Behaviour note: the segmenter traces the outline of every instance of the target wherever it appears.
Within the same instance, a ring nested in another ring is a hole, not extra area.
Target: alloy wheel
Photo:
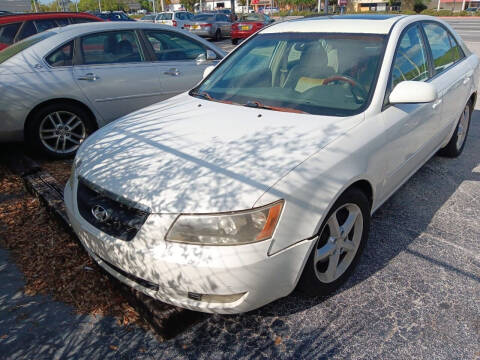
[[[39,132],[40,139],[43,145],[49,150],[55,153],[66,154],[76,151],[87,136],[85,124],[79,116],[71,112],[65,111],[55,111],[44,117],[40,123]]]
[[[315,273],[319,281],[323,283],[332,283],[344,274],[354,259],[362,239],[363,229],[363,217],[362,212],[358,205],[352,203],[348,203],[340,207],[330,216],[321,232],[316,245],[313,262]]]

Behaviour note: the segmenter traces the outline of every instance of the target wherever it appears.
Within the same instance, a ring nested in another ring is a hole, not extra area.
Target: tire
[[[215,41],[220,41],[222,38],[221,30],[219,29],[217,29],[215,33]]]
[[[77,105],[66,102],[58,102],[58,103],[47,105],[37,110],[33,115],[32,119],[27,126],[25,132],[25,136],[27,143],[37,150],[52,158],[59,159],[73,157],[81,143],[96,129],[96,125],[90,114],[83,108]]]
[[[233,45],[237,45],[238,43],[238,39],[231,39],[231,41]]]
[[[298,290],[308,296],[325,296],[335,291],[346,281],[353,271],[362,253],[368,238],[370,219],[370,204],[365,194],[357,188],[352,188],[343,193],[332,207],[324,221],[297,286]],[[339,226],[336,233],[333,229],[333,218],[336,218]],[[348,223],[353,224],[349,232],[341,230]],[[331,267],[335,271],[329,271]],[[335,260],[337,264],[334,268]]]
[[[451,158],[458,157],[462,152],[465,145],[470,124],[472,109],[469,101],[466,105],[461,115],[456,128],[448,144],[443,148],[439,150],[438,155]]]

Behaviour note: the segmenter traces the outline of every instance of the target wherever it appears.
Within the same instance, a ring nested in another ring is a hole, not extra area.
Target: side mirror
[[[203,75],[203,78],[205,78],[214,70],[215,66],[212,65],[207,67],[204,69]]]
[[[270,23],[271,23],[275,22],[275,19],[270,19]]]
[[[202,53],[197,56],[196,60],[197,64],[202,64],[208,61],[215,60],[217,59],[217,56],[215,52],[211,50],[207,49],[205,53]]]
[[[206,60],[216,60],[217,58],[217,54],[213,51],[209,49],[207,49],[206,54]]]
[[[389,101],[391,104],[420,103],[427,103],[435,101],[438,97],[436,88],[430,83],[415,81],[403,81],[396,85],[389,97]]]

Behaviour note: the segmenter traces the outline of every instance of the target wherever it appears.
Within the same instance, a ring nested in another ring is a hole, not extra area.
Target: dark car
[[[126,15],[124,12],[120,11],[113,11],[115,12],[110,12],[96,13],[95,15],[106,21],[135,21],[135,20]]]
[[[38,13],[16,14],[9,14],[0,16],[0,51],[14,43],[32,35],[42,32],[51,28],[87,22],[103,21],[99,18],[88,13],[74,13],[63,12],[59,13]]]

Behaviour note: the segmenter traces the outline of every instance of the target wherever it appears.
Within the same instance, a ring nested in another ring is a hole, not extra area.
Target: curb
[[[171,339],[195,324],[207,318],[207,314],[192,311],[166,304],[152,298],[122,283],[100,267],[104,273],[108,275],[115,285],[122,293],[125,297],[130,305],[138,312],[140,316],[150,327],[155,334],[161,341]],[[63,186],[46,171],[45,171],[33,160],[23,155],[14,155],[7,159],[6,164],[11,171],[22,178],[27,191],[39,199],[42,204],[46,207],[49,214],[74,237],[78,244],[82,246],[72,228],[67,216],[63,199]]]

